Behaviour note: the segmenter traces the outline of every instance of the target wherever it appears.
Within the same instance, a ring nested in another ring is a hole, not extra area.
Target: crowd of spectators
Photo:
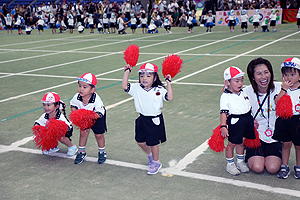
[[[18,16],[21,16],[23,26],[35,26],[38,19],[40,18],[44,20],[46,25],[50,22],[50,14],[54,14],[57,24],[61,24],[62,20],[66,25],[70,15],[74,16],[75,24],[81,22],[87,27],[87,22],[86,18],[91,14],[94,16],[95,24],[100,20],[105,12],[110,19],[111,13],[115,13],[116,17],[118,17],[120,13],[125,13],[126,20],[130,20],[131,13],[134,13],[135,17],[138,19],[137,24],[139,24],[139,20],[144,13],[148,20],[148,25],[152,19],[157,27],[162,26],[164,19],[169,19],[171,26],[178,26],[182,27],[187,25],[187,17],[189,12],[193,12],[195,15],[197,8],[195,0],[171,0],[151,1],[149,0],[147,4],[143,6],[139,0],[125,0],[123,4],[119,4],[115,1],[110,3],[110,0],[97,2],[90,1],[89,3],[85,2],[82,3],[79,1],[73,4],[65,0],[57,4],[53,1],[48,3],[43,3],[31,5],[16,5],[13,9],[9,10],[5,4],[0,7],[2,9],[2,13],[0,12],[2,24],[5,25],[4,17],[9,13],[12,15],[14,20],[16,20]],[[216,11],[239,10],[275,8],[292,9],[298,9],[299,7],[297,0],[288,0],[282,4],[277,0],[206,0],[204,3],[203,15],[205,15],[210,9],[214,15]]]

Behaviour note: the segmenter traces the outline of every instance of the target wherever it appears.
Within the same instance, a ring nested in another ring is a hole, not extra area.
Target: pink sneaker
[[[187,31],[187,33],[191,33],[191,31]]]
[[[192,33],[194,33],[193,29],[191,32]]]
[[[148,171],[147,172],[148,175],[153,175],[158,173],[162,166],[162,165],[159,160],[158,163],[152,162],[150,167]]]

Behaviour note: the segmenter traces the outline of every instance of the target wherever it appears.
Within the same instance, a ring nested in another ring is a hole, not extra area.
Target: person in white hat
[[[300,129],[299,131],[300,123],[299,117],[300,115],[300,59],[292,57],[285,60],[281,65],[281,69],[283,77],[283,81],[281,85],[281,90],[278,95],[275,99],[275,103],[278,104],[278,101],[285,95],[291,96],[290,97],[292,105],[291,111],[294,115],[290,118],[283,118],[279,116],[276,120],[275,129],[273,139],[277,140],[282,142],[282,164],[279,173],[277,174],[278,178],[286,179],[290,173],[290,170],[288,164],[290,153],[291,147],[293,143],[295,148],[296,154],[296,164],[294,167],[295,172],[294,177],[299,180],[300,176]]]
[[[106,123],[106,110],[100,97],[96,92],[97,79],[95,75],[91,73],[86,73],[77,78],[78,82],[78,93],[76,93],[70,102],[72,112],[80,109],[84,109],[88,110],[93,111],[99,115],[99,117],[91,128],[93,130],[98,146],[98,163],[101,164],[105,162],[106,160],[105,143],[105,139],[104,134],[107,130]],[[90,129],[80,130],[79,148],[74,164],[78,164],[82,163],[87,155],[85,148]]]
[[[256,8],[255,13],[253,16],[253,22],[252,20],[254,28],[254,32],[258,32],[258,28],[261,16],[260,17],[259,9],[257,9]]]
[[[39,119],[35,121],[34,126],[38,125],[45,126],[48,120],[52,118],[63,121],[64,122],[68,125],[68,130],[65,135],[64,137],[61,137],[60,142],[61,142],[67,146],[68,146],[68,149],[67,156],[70,156],[75,155],[78,149],[77,149],[76,145],[73,145],[70,139],[72,135],[73,129],[72,125],[70,123],[66,117],[65,110],[65,105],[62,100],[61,102],[59,95],[57,93],[53,92],[49,92],[44,95],[42,100],[41,101],[43,104],[43,108],[45,112]],[[56,147],[49,150],[50,151],[45,150],[42,152],[44,155],[59,151],[59,147]],[[60,109],[60,107],[63,112],[62,114],[60,110]]]
[[[239,68],[233,66],[228,68],[224,72],[224,79],[225,85],[223,91],[225,92],[221,95],[220,102],[220,108],[221,130],[221,134],[224,138],[228,138],[228,144],[225,153],[227,162],[226,171],[233,175],[238,175],[242,172],[249,172],[249,169],[246,165],[244,161],[244,138],[255,139],[254,122],[253,118],[251,114],[251,106],[248,97],[245,92],[242,91],[244,74]],[[237,165],[235,165],[234,160],[234,148],[237,155]]]
[[[129,65],[126,65],[124,75],[122,81],[122,88],[129,94],[134,98],[134,102],[136,110],[140,115],[136,120],[135,139],[138,144],[148,155],[148,164],[149,168],[147,172],[148,175],[156,174],[161,169],[162,165],[159,160],[159,149],[158,144],[166,142],[166,136],[163,116],[161,110],[163,106],[163,101],[169,101],[173,99],[173,91],[171,85],[171,75],[166,75],[167,91],[161,82],[158,75],[158,67],[151,63],[144,63],[138,71],[139,73],[139,83],[128,83],[129,74],[133,68]]]
[[[298,10],[297,16],[296,14],[298,28],[298,31],[300,31],[300,7]]]
[[[236,18],[234,10],[231,10],[230,13],[228,20],[229,20],[228,24],[230,32],[234,32],[234,28],[236,24]]]

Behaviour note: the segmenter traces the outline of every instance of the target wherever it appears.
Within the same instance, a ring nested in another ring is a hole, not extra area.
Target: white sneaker
[[[248,173],[249,171],[249,169],[244,161],[240,162],[237,162],[237,169],[244,173]]]
[[[226,171],[232,175],[239,175],[240,173],[240,172],[237,168],[234,162],[232,163],[227,163]]]

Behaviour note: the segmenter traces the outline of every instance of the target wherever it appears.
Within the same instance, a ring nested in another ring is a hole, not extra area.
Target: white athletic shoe
[[[249,171],[249,169],[244,161],[240,162],[237,162],[237,169],[244,173],[248,173]]]
[[[240,173],[240,172],[237,168],[234,162],[230,163],[227,163],[226,171],[232,175],[239,175]]]

